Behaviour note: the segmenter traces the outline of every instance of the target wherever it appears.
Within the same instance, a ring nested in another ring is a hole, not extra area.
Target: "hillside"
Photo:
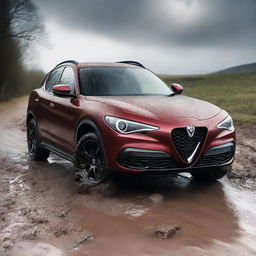
[[[232,67],[222,70],[215,72],[213,73],[218,74],[226,74],[243,73],[247,73],[256,72],[256,63],[249,63],[251,64],[246,64]]]

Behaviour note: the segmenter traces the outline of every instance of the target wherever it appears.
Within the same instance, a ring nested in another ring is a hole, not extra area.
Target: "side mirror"
[[[172,83],[171,85],[171,89],[173,90],[175,94],[181,94],[183,91],[183,86],[181,86],[181,85],[176,83]]]
[[[56,85],[52,87],[52,91],[55,95],[60,96],[73,96],[70,94],[71,90],[70,86],[67,84],[58,84],[60,85]]]

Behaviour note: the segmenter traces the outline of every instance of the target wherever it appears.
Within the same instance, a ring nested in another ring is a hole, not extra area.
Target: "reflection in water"
[[[118,197],[130,200],[142,195],[147,196],[153,193],[161,193],[164,197],[164,202],[153,209],[151,213],[151,221],[162,224],[167,224],[171,222],[182,226],[183,234],[187,237],[187,241],[194,243],[195,239],[204,243],[209,242],[216,239],[231,243],[239,234],[238,220],[230,204],[226,200],[223,183],[218,182],[211,184],[199,184],[186,177],[176,176],[178,177],[155,175],[149,176],[133,177],[122,179],[118,179],[115,184],[119,189]]]
[[[246,247],[250,248],[250,252],[246,252],[249,256],[251,251],[256,256],[256,242],[255,244],[256,236],[256,192],[246,189],[240,187],[231,183],[227,179],[224,183],[226,200],[227,200],[232,208],[235,212],[238,218],[238,222],[241,230],[240,240],[246,249]]]
[[[101,240],[95,242],[91,249],[93,252],[97,252],[97,247],[107,246],[110,244],[121,244],[130,253],[136,253],[136,249],[149,252],[155,251],[156,255],[180,248],[191,246],[201,250],[207,250],[215,245],[217,240],[225,244],[233,244],[240,237],[240,228],[238,224],[238,219],[233,210],[231,205],[226,201],[223,184],[219,182],[212,184],[202,184],[194,183],[191,178],[179,176],[175,177],[167,175],[144,175],[140,176],[136,175],[115,175],[111,180],[112,185],[110,187],[115,190],[115,196],[98,195],[92,199],[93,195],[77,196],[73,203],[73,212],[77,213],[73,215],[76,219],[76,225],[89,228],[93,232],[100,235]],[[168,242],[150,237],[150,231],[157,225],[169,225],[172,224],[180,225],[182,228],[180,232]],[[125,212],[126,207],[130,207],[131,203],[148,211],[136,218],[131,219],[123,216]],[[148,203],[145,199],[153,193],[161,193],[164,197],[163,202],[156,205]],[[117,209],[116,214],[107,211],[109,207]],[[125,240],[128,244],[124,243]]]
[[[34,172],[38,179],[47,181],[49,191],[54,187],[54,194],[70,198],[70,217],[68,221],[74,229],[90,230],[96,237],[94,241],[81,246],[80,252],[86,251],[93,255],[102,255],[102,248],[104,248],[104,255],[167,255],[171,251],[178,255],[187,255],[191,253],[195,255],[214,255],[229,251],[225,255],[231,255],[235,250],[252,256],[255,248],[245,245],[252,242],[252,235],[255,236],[255,228],[250,227],[251,223],[252,211],[256,212],[255,194],[243,191],[238,188],[233,187],[227,179],[211,184],[202,184],[196,183],[188,176],[154,175],[124,175],[116,174],[111,177],[107,184],[92,189],[88,194],[80,195],[74,192],[72,180],[73,165],[54,156],[50,158],[48,163],[36,163],[27,161],[29,171]],[[161,240],[151,236],[152,230],[156,225],[171,225],[173,224],[181,226],[180,233],[168,240]],[[152,193],[160,193],[163,197],[163,201],[157,204],[150,203],[147,199]],[[57,244],[66,251],[70,247],[67,236],[58,239]],[[81,255],[77,252],[73,255]],[[246,250],[247,246],[251,251]]]

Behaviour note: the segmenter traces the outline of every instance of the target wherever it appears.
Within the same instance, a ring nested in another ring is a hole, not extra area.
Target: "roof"
[[[74,60],[67,60],[58,64],[56,67],[60,65],[69,64],[67,63],[73,64],[78,66],[78,68],[89,67],[100,67],[98,66],[105,67],[130,67],[132,66],[136,68],[145,68],[141,63],[134,61],[129,61],[111,62],[80,62],[80,63]]]
[[[131,67],[131,66],[135,68],[139,68],[139,66],[138,66],[124,63],[106,62],[82,62],[78,64],[78,68],[89,67]]]

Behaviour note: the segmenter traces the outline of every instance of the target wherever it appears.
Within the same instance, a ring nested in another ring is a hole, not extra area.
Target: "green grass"
[[[229,112],[233,118],[236,123],[245,124],[256,124],[256,73],[245,73],[243,74],[221,74],[201,75],[179,76],[168,76],[162,75],[160,76],[163,80],[169,84],[173,82],[180,83],[184,88],[183,94],[189,96],[197,98],[208,101],[219,106]]]

